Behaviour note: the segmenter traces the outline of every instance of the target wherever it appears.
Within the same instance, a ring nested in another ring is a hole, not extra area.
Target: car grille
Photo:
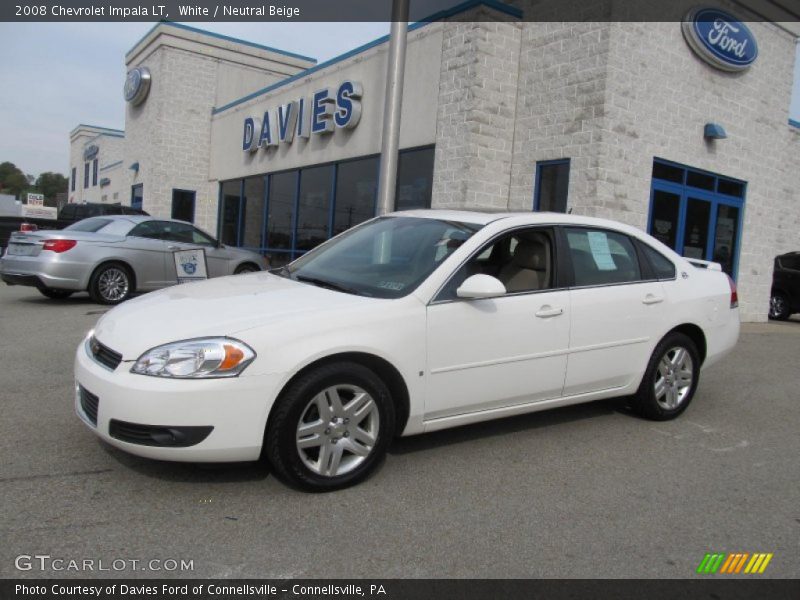
[[[85,415],[93,425],[97,425],[98,408],[99,404],[99,398],[81,386],[79,386],[80,402],[80,406]]]
[[[119,365],[122,359],[122,355],[99,342],[94,336],[89,341],[89,352],[97,362],[110,369],[113,370]]]

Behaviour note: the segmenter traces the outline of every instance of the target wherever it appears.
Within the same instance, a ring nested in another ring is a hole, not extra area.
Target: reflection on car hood
[[[369,298],[337,292],[273,275],[266,272],[218,278],[175,286],[141,296],[115,307],[98,322],[95,331],[98,340],[123,355],[123,360],[135,360],[144,352],[157,345],[204,336],[233,336],[238,332],[288,318],[304,316],[320,311],[347,307],[377,301]]]

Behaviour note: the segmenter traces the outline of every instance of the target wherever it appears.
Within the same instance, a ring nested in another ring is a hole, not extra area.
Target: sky
[[[154,24],[150,23],[0,23],[0,81],[4,90],[0,93],[0,162],[11,161],[26,173],[36,176],[42,172],[51,171],[68,174],[69,132],[80,123],[123,129],[125,109],[122,93],[125,76],[124,56]],[[299,23],[189,23],[200,28],[316,58],[321,62],[388,33],[390,25],[386,23]],[[795,66],[793,98],[786,116],[800,121],[800,46],[798,46]]]

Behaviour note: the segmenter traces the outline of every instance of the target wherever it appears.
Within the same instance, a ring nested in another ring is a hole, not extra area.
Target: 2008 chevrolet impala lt
[[[638,229],[606,220],[548,213],[498,214],[427,210],[395,213],[366,222],[334,238],[281,269],[175,286],[128,301],[104,315],[76,352],[76,413],[102,440],[131,453],[157,459],[206,462],[249,461],[265,456],[279,477],[305,490],[330,490],[354,484],[376,469],[394,435],[410,435],[571,404],[627,395],[640,414],[655,420],[673,419],[687,408],[698,386],[700,370],[716,362],[734,347],[740,330],[736,286],[716,263],[687,260]]]

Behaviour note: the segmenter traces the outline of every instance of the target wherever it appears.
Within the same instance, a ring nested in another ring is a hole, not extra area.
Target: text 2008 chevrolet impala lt
[[[392,438],[608,397],[629,396],[641,415],[658,420],[673,419],[686,409],[696,390],[701,369],[717,361],[734,347],[740,330],[735,285],[717,264],[687,260],[634,227],[598,219],[544,213],[496,214],[430,210],[395,213],[372,220],[339,235],[281,269],[176,286],[126,302],[105,315],[77,351],[75,365],[77,414],[103,440],[130,453],[158,459],[201,462],[254,460],[263,455],[284,480],[306,490],[330,490],[354,484],[369,474],[382,459]]]

